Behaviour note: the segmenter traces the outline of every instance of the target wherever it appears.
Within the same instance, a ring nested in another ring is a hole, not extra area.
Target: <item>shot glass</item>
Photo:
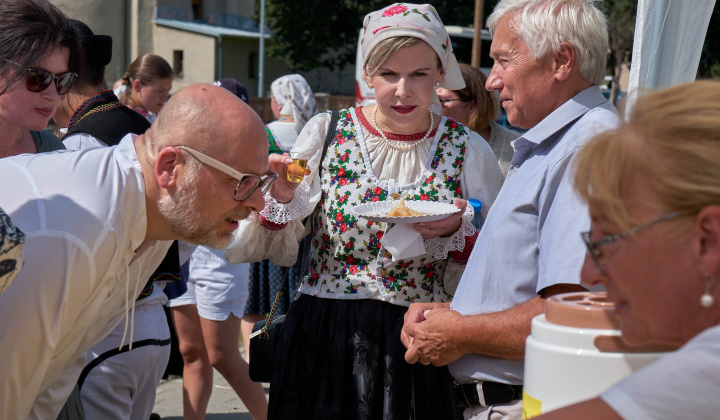
[[[286,179],[291,182],[296,183],[300,183],[304,178],[306,170],[308,160],[309,156],[307,153],[295,152],[290,152],[290,157],[293,161],[288,165]]]

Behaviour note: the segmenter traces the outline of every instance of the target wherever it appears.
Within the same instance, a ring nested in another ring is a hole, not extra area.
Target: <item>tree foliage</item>
[[[716,3],[710,19],[698,69],[698,76],[701,78],[711,78],[720,79],[720,1]]]
[[[268,54],[284,61],[295,70],[306,71],[317,67],[338,68],[355,61],[355,50],[363,19],[366,14],[391,4],[388,0],[341,0],[333,3],[323,0],[266,0],[267,25],[273,30],[272,42],[268,46]],[[473,21],[474,0],[441,0],[433,3],[446,25],[471,25]]]
[[[268,46],[268,54],[284,61],[292,68],[299,71],[305,71],[320,67],[335,69],[354,62],[358,34],[365,14],[391,4],[386,0],[341,0],[333,3],[323,0],[266,0],[267,25],[273,30],[272,42]],[[610,51],[608,62],[609,73],[613,76],[612,86],[612,100],[616,98],[621,66],[630,64],[637,10],[637,0],[606,0],[596,3],[607,16],[609,25]],[[720,78],[720,2],[718,2],[711,17],[698,72],[699,76]],[[446,25],[470,26],[473,22],[475,0],[440,0],[433,3]],[[484,0],[484,21],[491,12],[499,0]]]
[[[634,39],[635,22],[637,13],[637,0],[606,0],[598,4],[607,17],[609,38],[610,51],[608,57],[608,67],[612,76],[610,101],[616,103],[619,87],[619,79],[623,65],[629,65],[632,55],[632,50]]]

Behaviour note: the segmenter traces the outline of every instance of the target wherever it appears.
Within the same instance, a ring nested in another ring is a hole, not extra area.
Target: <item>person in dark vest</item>
[[[88,352],[84,368],[77,383],[86,419],[101,418],[149,419],[154,404],[157,385],[163,374],[170,355],[170,331],[163,306],[168,298],[163,289],[169,290],[184,291],[180,283],[180,265],[176,240],[151,278],[146,280],[146,286],[127,315],[134,324],[134,335],[131,346],[123,341],[124,323],[120,323],[110,334]],[[151,125],[146,118],[120,102],[113,92],[107,89],[104,72],[112,57],[112,37],[105,35],[95,35],[87,25],[77,20],[71,21],[81,36],[86,59],[85,69],[53,117],[58,125],[68,127],[62,143],[71,151],[92,147],[117,145],[127,133],[142,135]]]
[[[77,20],[71,20],[82,36],[86,59],[85,68],[54,114],[53,119],[64,134],[63,142],[68,149],[76,150],[92,146],[116,146],[126,133],[142,134],[150,127],[150,123],[143,116],[121,103],[113,91],[108,89],[105,79],[105,67],[112,60],[112,37],[105,35],[95,35],[87,25]]]

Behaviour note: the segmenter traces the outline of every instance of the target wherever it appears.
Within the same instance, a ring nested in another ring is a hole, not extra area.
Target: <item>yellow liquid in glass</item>
[[[293,159],[292,163],[288,165],[287,171],[287,175],[286,179],[291,182],[296,183],[300,183],[303,179],[305,174],[307,163],[307,159]]]

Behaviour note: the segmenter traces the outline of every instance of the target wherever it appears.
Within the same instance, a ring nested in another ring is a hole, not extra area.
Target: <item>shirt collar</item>
[[[587,112],[605,102],[607,102],[600,89],[597,85],[593,85],[577,94],[546,117],[535,126],[520,137],[521,138],[539,145],[554,134],[561,130],[566,126],[582,116]]]

